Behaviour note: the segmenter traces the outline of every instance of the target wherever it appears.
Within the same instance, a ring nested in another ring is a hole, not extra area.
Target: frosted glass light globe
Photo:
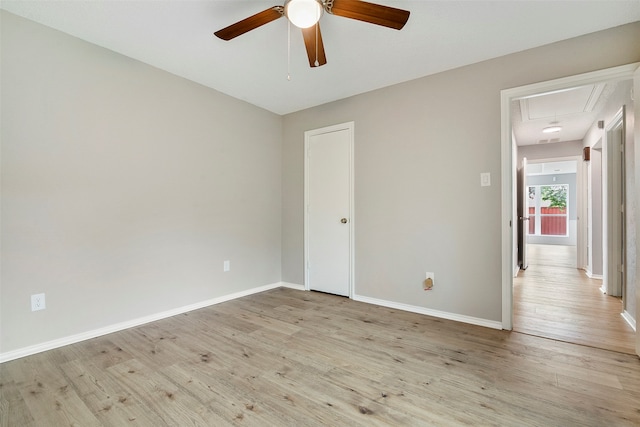
[[[322,15],[323,11],[322,4],[317,0],[288,0],[285,4],[285,14],[290,21],[296,26],[300,28],[308,28],[316,24]]]

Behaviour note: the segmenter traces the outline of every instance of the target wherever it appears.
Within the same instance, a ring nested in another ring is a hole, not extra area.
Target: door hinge
[[[619,267],[618,270],[620,273],[624,273],[624,264],[622,264],[617,267]]]
[[[621,204],[620,207],[620,212],[623,213],[624,213],[624,204]]]

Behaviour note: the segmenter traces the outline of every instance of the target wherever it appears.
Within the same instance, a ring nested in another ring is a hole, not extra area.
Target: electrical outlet
[[[41,294],[37,294],[31,295],[31,310],[34,311],[42,310],[46,308],[45,301],[45,295],[46,294],[42,293]]]
[[[230,271],[230,262],[229,260],[225,260],[223,264],[223,271],[226,272]]]
[[[435,276],[433,272],[426,272],[426,278],[424,282],[423,283],[424,290],[430,290],[433,288],[435,281]]]

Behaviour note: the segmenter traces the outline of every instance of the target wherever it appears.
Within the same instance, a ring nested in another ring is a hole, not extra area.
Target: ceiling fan
[[[327,63],[318,20],[324,12],[334,15],[358,20],[399,30],[403,28],[409,17],[409,11],[371,3],[359,0],[285,0],[284,6],[274,6],[215,32],[215,36],[227,41],[284,16],[294,25],[301,28],[310,66],[319,67]]]

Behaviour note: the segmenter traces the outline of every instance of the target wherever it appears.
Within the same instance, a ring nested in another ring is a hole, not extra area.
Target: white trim
[[[501,94],[501,208],[501,246],[502,272],[501,276],[502,286],[502,328],[506,330],[512,330],[513,319],[512,307],[513,303],[513,284],[512,267],[514,263],[513,256],[517,257],[517,252],[513,247],[513,229],[518,226],[518,218],[514,214],[514,181],[512,135],[510,104],[512,100],[511,92],[503,90]]]
[[[384,300],[358,295],[354,295],[353,299],[357,301],[400,310],[440,318],[470,324],[496,329],[502,329],[502,323],[499,321],[495,321],[447,312],[416,306]]]
[[[280,286],[283,287],[292,289],[297,290],[305,291],[306,290],[304,285],[300,284],[291,283],[285,282],[280,282]]]
[[[587,257],[587,233],[588,227],[587,220],[589,216],[587,210],[588,196],[587,194],[589,186],[587,182],[588,177],[587,170],[589,162],[584,161],[578,156],[577,165],[577,173],[576,177],[577,185],[577,218],[576,239],[577,257],[576,264],[577,268],[585,270],[588,264]]]
[[[65,337],[30,346],[3,353],[0,353],[0,363],[2,363],[31,355],[65,346],[112,333],[139,326],[152,322],[181,314],[243,297],[281,287],[286,287],[296,289],[305,290],[303,286],[282,282],[279,282],[271,284],[265,285],[207,300],[181,307],[123,322]]]
[[[349,149],[349,219],[349,298],[353,298],[355,286],[355,228],[354,175],[354,154],[355,122],[352,121],[307,131],[304,132],[304,213],[304,278],[305,282],[304,286],[304,290],[310,291],[309,276],[309,233],[308,229],[309,183],[309,140],[311,136],[319,135],[342,130],[348,130],[350,134]]]
[[[585,274],[586,274],[588,278],[593,279],[599,280],[603,280],[603,276],[598,274],[594,274],[589,270],[585,270]]]
[[[528,96],[584,85],[598,83],[605,81],[626,80],[633,79],[634,74],[640,63],[635,63],[553,80],[507,89],[501,91],[501,205],[501,228],[502,256],[501,260],[502,268],[502,329],[512,330],[513,300],[513,281],[512,272],[513,268],[512,231],[511,222],[517,224],[512,214],[513,208],[512,145],[511,137],[512,133],[510,105],[512,101]]]
[[[602,157],[602,203],[604,207],[602,215],[603,229],[603,288],[608,294],[621,297],[624,295],[624,289],[626,278],[626,273],[622,273],[622,281],[618,290],[618,282],[620,271],[617,267],[625,265],[625,260],[620,249],[625,242],[625,238],[620,235],[625,232],[626,213],[622,213],[624,220],[620,221],[619,205],[626,205],[625,182],[625,139],[626,133],[625,106],[623,105],[605,127],[604,131]],[[620,145],[623,152],[617,151],[610,139],[615,128],[621,128],[621,138]],[[622,161],[622,168],[618,167],[620,158]]]
[[[621,315],[627,323],[631,326],[635,333],[636,330],[637,332],[636,325],[636,321],[626,310],[622,312]]]

